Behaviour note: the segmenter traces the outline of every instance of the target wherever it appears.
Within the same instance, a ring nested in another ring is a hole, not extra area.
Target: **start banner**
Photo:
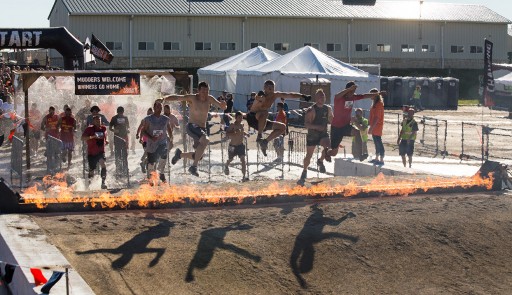
[[[140,74],[132,73],[88,73],[86,74],[78,73],[74,75],[75,79],[75,94],[78,95],[140,95]]]

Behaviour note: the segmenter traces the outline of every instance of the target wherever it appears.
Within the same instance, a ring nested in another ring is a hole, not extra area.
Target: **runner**
[[[101,117],[100,115],[93,115],[92,120],[93,124],[87,127],[84,131],[82,135],[82,140],[87,142],[87,155],[89,170],[88,174],[88,178],[92,178],[94,176],[94,172],[99,164],[101,168],[101,177],[102,181],[101,188],[103,189],[107,189],[105,182],[107,174],[105,162],[106,161],[105,154],[105,145],[108,144],[107,138],[106,136],[107,130],[106,126],[102,124]]]
[[[143,118],[140,123],[138,128],[136,132],[136,139],[138,139],[141,144],[143,148],[144,152],[140,160],[141,160],[140,164],[142,173],[146,174],[147,168],[147,153],[146,149],[147,143],[147,136],[141,133],[142,129],[143,129],[144,125],[145,118]],[[150,108],[147,111],[147,116],[149,116],[153,114],[153,110],[154,109]]]
[[[120,176],[128,174],[128,167],[126,167],[127,161],[127,154],[129,142],[128,141],[128,136],[130,132],[130,128],[129,119],[124,114],[124,107],[120,106],[117,109],[117,114],[111,118],[110,122],[109,129],[114,135],[114,149],[116,169],[116,175]]]
[[[226,134],[230,140],[228,151],[228,159],[225,165],[224,169],[224,173],[229,176],[229,164],[231,163],[235,156],[239,156],[242,167],[242,182],[248,181],[246,174],[246,148],[243,142],[244,137],[248,135],[244,130],[244,125],[242,124],[243,116],[242,112],[238,111],[235,115],[235,122],[231,124],[226,130]]]
[[[141,133],[147,136],[147,143],[146,147],[148,162],[148,170],[147,168],[148,180],[153,171],[158,170],[161,182],[166,182],[164,171],[167,160],[169,144],[169,136],[172,136],[172,129],[169,117],[162,114],[163,107],[161,102],[156,101],[153,106],[154,113],[145,118],[143,127]]]
[[[60,138],[62,142],[62,162],[68,162],[67,167],[70,168],[72,159],[72,155],[74,150],[74,136],[77,129],[76,121],[72,114],[72,111],[70,107],[65,108],[64,116],[59,117],[58,124],[59,129],[60,127]]]
[[[284,137],[287,133],[286,131],[285,134],[281,135],[274,139],[273,143],[277,156],[276,160],[273,161],[275,162],[282,162],[284,158]],[[276,116],[274,121],[276,122],[280,122],[287,126],[287,117],[284,108],[284,104],[283,102],[279,102],[278,104],[277,102],[277,107]]]
[[[358,86],[352,80],[346,84],[345,89],[335,95],[334,100],[334,111],[333,109],[334,117],[331,126],[331,149],[327,155],[326,160],[330,162],[333,156],[337,155],[340,144],[344,136],[351,136],[352,131],[351,120],[354,101],[360,100],[366,98],[371,98],[382,93],[380,92],[376,92],[359,95],[355,94],[355,92]]]
[[[190,166],[189,171],[192,175],[199,176],[197,169],[198,162],[202,159],[205,149],[209,143],[209,139],[207,134],[206,127],[209,109],[212,105],[225,110],[226,108],[226,102],[220,102],[209,94],[209,85],[205,82],[200,82],[198,85],[198,94],[182,95],[171,95],[164,98],[164,102],[181,101],[187,101],[189,104],[189,121],[187,125],[187,133],[194,141],[193,147],[196,151],[184,153],[178,148],[176,149],[174,157],[172,159],[172,165],[176,164],[179,159],[184,158],[193,160],[192,166]]]
[[[315,104],[307,109],[305,117],[305,126],[308,131],[306,141],[306,155],[304,159],[304,164],[301,176],[297,183],[300,185],[304,185],[307,174],[307,170],[311,160],[312,156],[317,145],[321,145],[323,148],[321,157],[319,158],[317,162],[320,172],[325,173],[326,171],[323,161],[330,145],[329,135],[327,131],[327,125],[332,122],[333,117],[333,113],[330,105],[325,105],[325,92],[319,88],[315,94]]]
[[[268,120],[269,110],[277,98],[293,98],[298,99],[302,98],[307,101],[311,100],[311,96],[293,92],[283,92],[275,91],[275,82],[271,80],[267,80],[264,84],[264,90],[259,92],[255,99],[254,103],[251,107],[250,112],[246,115],[246,119],[250,127],[257,129],[258,135],[256,140],[259,144],[263,154],[265,157],[268,146],[268,142],[285,133],[286,127],[283,123]],[[262,138],[263,131],[272,129],[271,134],[265,139]]]
[[[30,110],[29,108],[29,113],[28,128],[32,129],[30,133],[30,141],[31,151],[33,156],[37,157],[37,155],[41,138],[41,131],[42,115],[38,108],[37,103],[32,103]]]

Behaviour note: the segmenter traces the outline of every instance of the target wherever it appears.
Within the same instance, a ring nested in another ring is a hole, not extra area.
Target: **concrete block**
[[[41,269],[45,277],[49,279],[53,270],[58,271],[64,271],[66,267],[69,269],[69,283],[74,294],[95,294],[90,287],[77,272],[72,268],[67,260],[59,250],[53,245],[50,242],[41,229],[29,216],[14,214],[8,215],[0,215],[0,260],[15,265],[19,265],[24,267],[17,267],[14,273],[12,281],[8,286],[12,294],[21,294],[25,295],[34,294],[39,294],[40,287],[34,287],[34,280],[29,268],[37,268]],[[50,294],[66,294],[66,279],[64,275],[59,282],[52,289]]]
[[[412,173],[406,170],[402,167],[394,166],[378,166],[368,162],[361,162],[355,159],[350,159],[336,158],[334,165],[334,172],[335,176],[375,176],[382,172],[385,175],[402,175]]]

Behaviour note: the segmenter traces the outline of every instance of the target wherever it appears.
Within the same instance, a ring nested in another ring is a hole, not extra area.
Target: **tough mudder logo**
[[[42,31],[20,30],[12,30],[8,31],[0,31],[0,47],[7,47],[12,48],[16,47],[20,48],[33,47],[38,47],[41,39]]]

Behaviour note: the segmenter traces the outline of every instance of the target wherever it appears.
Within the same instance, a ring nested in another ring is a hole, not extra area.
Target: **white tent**
[[[368,73],[325,54],[310,46],[306,46],[262,64],[245,69],[238,70],[236,82],[236,93],[244,93],[257,92],[263,88],[264,81],[268,80],[272,80],[276,82],[276,91],[299,92],[301,79],[309,78],[325,78],[331,81],[331,96],[345,89],[346,82],[355,81],[358,86],[357,93],[366,93],[372,88],[379,87],[379,77]],[[356,107],[367,108],[372,103],[368,101],[360,102]],[[296,108],[293,104],[288,103],[291,108]]]
[[[213,64],[197,70],[199,81],[206,81],[210,84],[211,95],[218,96],[224,90],[231,92],[235,92],[235,85],[237,73],[237,70],[255,66],[273,59],[281,55],[260,46],[259,46],[246,51]]]
[[[495,90],[498,94],[506,96],[512,96],[512,73],[510,73],[506,75],[497,79],[495,79]]]

